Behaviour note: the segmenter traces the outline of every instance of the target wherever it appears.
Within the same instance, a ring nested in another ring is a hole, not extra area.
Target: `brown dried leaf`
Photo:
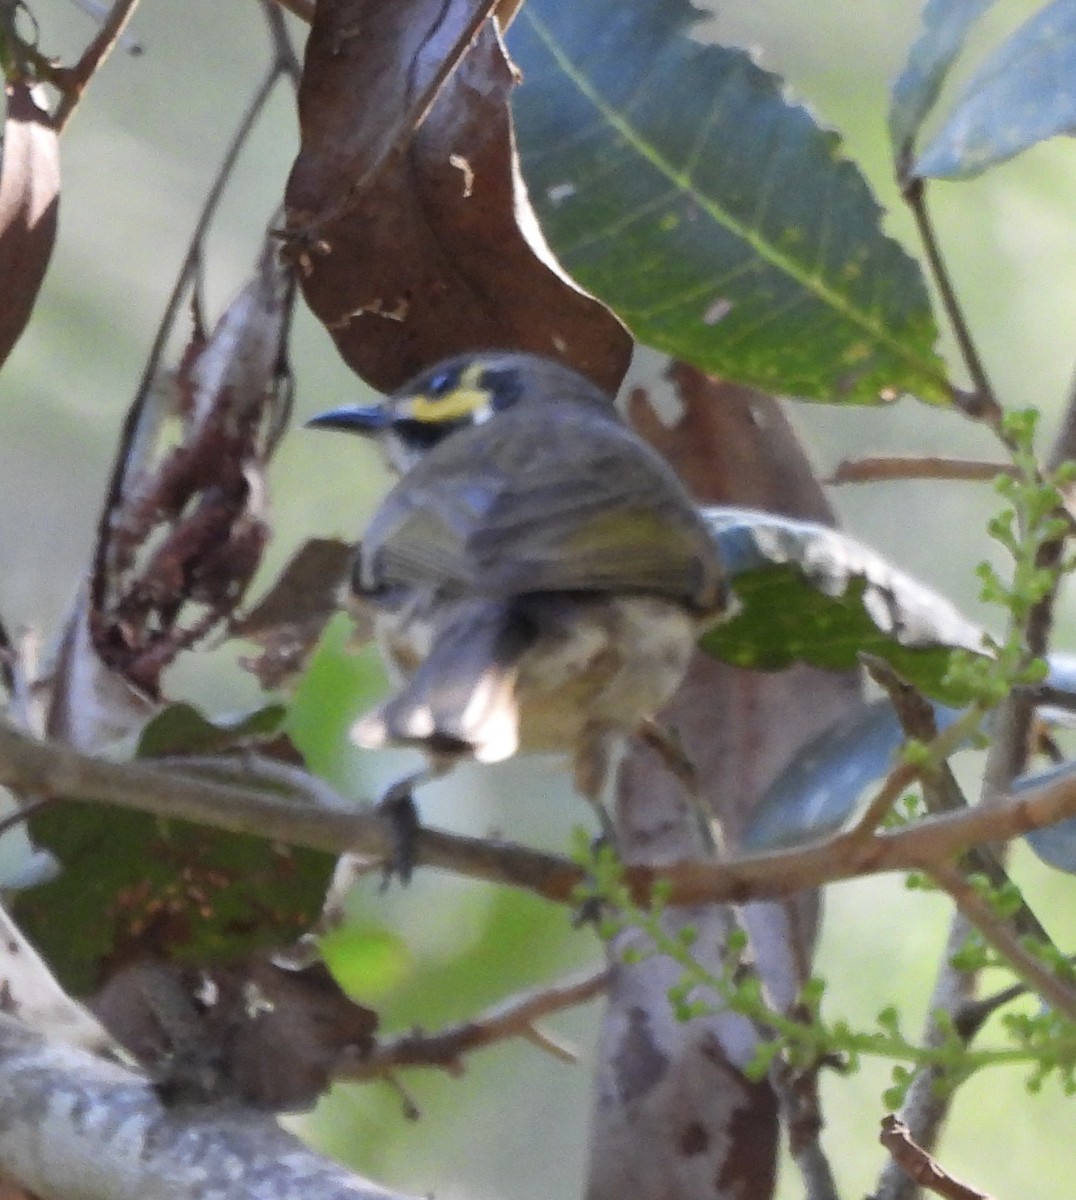
[[[610,392],[617,388],[630,356],[630,338],[617,319],[564,275],[540,235],[516,164],[508,97],[516,79],[493,23],[485,22],[417,131],[411,130],[418,100],[438,77],[480,6],[473,0],[320,0],[307,47],[300,101],[302,146],[287,186],[288,227],[300,264],[304,295],[353,369],[381,390],[392,390],[430,362],[450,354],[494,346],[527,350],[563,359]]]
[[[164,402],[153,395],[136,400],[101,529],[91,589],[90,627],[95,648],[106,665],[151,697],[158,697],[161,672],[182,652],[232,615],[259,563],[269,533],[264,514],[265,468],[287,419],[291,398],[284,351],[293,293],[290,275],[280,264],[273,245],[267,242],[256,276],[230,305],[208,338],[196,331]]]
[[[229,1098],[269,1111],[295,1111],[310,1107],[327,1087],[343,1058],[363,1057],[370,1051],[377,1022],[377,1013],[350,1000],[320,962],[299,970],[287,970],[260,956],[224,967],[200,968],[161,964],[140,964],[117,974],[90,1004],[110,1033],[154,1073],[165,1100],[204,1101]]]
[[[36,104],[29,84],[18,81],[6,85],[7,108],[0,165],[0,360],[2,365],[18,340],[30,316],[50,258],[56,234],[60,183],[58,139],[47,112]]]
[[[241,664],[255,674],[264,688],[275,689],[302,671],[327,622],[342,606],[342,594],[355,554],[355,546],[333,539],[311,539],[302,546],[289,561],[274,584],[252,609],[231,622],[230,634],[256,642],[265,652],[256,658],[241,659]]]

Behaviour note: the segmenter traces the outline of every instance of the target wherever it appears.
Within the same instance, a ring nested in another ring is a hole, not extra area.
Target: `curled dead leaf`
[[[161,672],[179,655],[232,615],[261,560],[269,532],[265,517],[265,469],[288,418],[291,397],[285,350],[293,293],[291,274],[279,261],[274,243],[267,241],[257,272],[206,337],[197,328],[170,386],[140,395],[131,414],[100,530],[92,580],[89,622],[94,645],[106,666],[152,697],[158,696]]]
[[[52,252],[57,226],[60,180],[58,139],[47,112],[37,104],[30,85],[16,80],[6,86],[7,108],[0,165],[0,305],[0,365],[4,362],[20,337],[32,310]]]
[[[302,144],[286,190],[288,235],[307,302],[332,335],[347,364],[376,387],[389,391],[437,358],[488,347],[518,348],[561,359],[614,392],[627,366],[632,342],[618,319],[566,277],[542,238],[517,167],[508,99],[516,78],[493,22],[485,21],[423,116],[420,101],[442,75],[481,6],[474,0],[320,0],[307,48],[299,100]]]
[[[327,622],[343,605],[345,584],[355,555],[354,545],[333,539],[310,539],[294,554],[270,589],[253,608],[230,624],[230,634],[252,641],[262,648],[262,655],[239,660],[242,666],[256,675],[265,689],[281,687],[304,668]]]

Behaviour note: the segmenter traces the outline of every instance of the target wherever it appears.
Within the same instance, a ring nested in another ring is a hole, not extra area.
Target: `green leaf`
[[[280,704],[270,704],[249,712],[210,719],[189,703],[178,702],[168,706],[150,720],[140,734],[137,757],[158,757],[174,754],[213,754],[248,742],[266,739],[278,733],[287,714],[287,708]]]
[[[950,397],[945,371],[933,348],[937,332],[918,265],[880,228],[881,211],[855,166],[841,156],[838,137],[785,97],[780,80],[739,50],[698,44],[688,33],[696,13],[685,0],[528,1],[513,26],[510,48],[525,77],[513,101],[523,167],[544,231],[571,274],[613,308],[641,340],[716,373],[772,391],[816,399],[870,403],[908,392],[940,404]]]
[[[944,124],[915,164],[914,173],[922,177],[968,179],[1050,137],[1076,131],[1076,4],[1071,0],[1052,0],[1003,43],[972,78]]]
[[[341,614],[329,622],[307,669],[297,687],[288,715],[287,731],[310,768],[325,779],[347,789],[353,785],[355,756],[360,753],[350,740],[349,731],[356,718],[383,696],[388,686],[383,665],[375,645],[366,644],[357,652],[349,645],[354,624],[349,616]]]
[[[869,652],[889,662],[898,673],[933,698],[956,704],[968,701],[968,694],[945,681],[951,651],[957,648],[983,653],[982,631],[967,619],[946,599],[899,570],[864,545],[825,526],[743,509],[709,508],[704,511],[729,572],[740,609],[736,615],[707,633],[702,642],[703,649],[727,662],[756,669],[779,669],[800,661],[831,669],[855,668],[860,652]]]
[[[99,984],[104,975],[134,960],[156,957],[200,964],[220,963],[260,948],[283,946],[309,928],[319,914],[333,867],[333,856],[307,850],[283,848],[258,837],[235,834],[98,805],[59,803],[45,809],[30,822],[35,841],[55,853],[62,871],[54,881],[18,894],[16,916],[66,988],[81,996]]]
[[[964,45],[969,29],[995,0],[928,0],[923,15],[923,30],[911,49],[905,66],[893,86],[888,121],[891,143],[898,162],[911,147],[923,122],[933,107],[951,67]]]

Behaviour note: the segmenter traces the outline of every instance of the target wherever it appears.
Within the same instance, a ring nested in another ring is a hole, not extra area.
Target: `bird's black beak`
[[[366,435],[375,435],[389,426],[392,422],[392,417],[385,408],[379,405],[372,406],[346,405],[320,414],[305,422],[307,428],[336,429]]]

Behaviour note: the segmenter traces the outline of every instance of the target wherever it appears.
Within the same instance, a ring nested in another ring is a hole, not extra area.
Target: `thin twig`
[[[283,74],[287,75],[291,82],[297,87],[302,73],[302,67],[294,48],[277,0],[261,0],[261,5],[268,27],[271,40],[273,44],[275,62]]]
[[[915,1184],[933,1192],[947,1200],[993,1200],[989,1194],[960,1181],[943,1169],[933,1157],[913,1140],[905,1124],[893,1114],[883,1118],[880,1142],[889,1152],[893,1159]]]
[[[964,914],[957,910],[952,915],[946,944],[928,1006],[921,1044],[931,1049],[947,1044],[954,1026],[968,1043],[980,1027],[968,1021],[960,1023],[975,995],[979,973],[958,968],[953,961],[974,928]],[[917,1069],[905,1095],[900,1116],[918,1145],[933,1148],[954,1100],[953,1089],[939,1087],[943,1073],[937,1065],[923,1064]],[[933,707],[918,691],[900,679],[888,664],[871,656],[863,656],[864,665],[874,680],[886,691],[907,737],[929,742],[938,735]],[[947,762],[941,761],[933,772],[925,772],[920,784],[928,812],[962,811],[968,803]],[[918,1184],[891,1158],[883,1167],[872,1200],[913,1200]],[[971,847],[963,857],[966,868],[984,873],[995,888],[1008,882],[1007,872],[989,845]],[[1023,904],[1015,919],[1021,932],[1047,936],[1029,907]]]
[[[923,180],[914,177],[903,187],[903,196],[913,215],[934,280],[975,390],[970,395],[953,389],[955,402],[969,417],[987,422],[1001,435],[1000,424],[1003,413],[973,340],[938,244],[925,202],[925,186]]]
[[[842,460],[824,482],[831,485],[920,480],[976,482],[988,482],[1000,475],[1018,476],[1019,472],[1013,464],[980,460],[957,459],[934,456],[872,456]]]
[[[938,732],[933,706],[913,687],[902,680],[885,661],[870,655],[862,655],[861,659],[872,678],[886,691],[906,735],[931,745],[938,736]],[[920,784],[926,809],[931,813],[962,811],[968,807],[968,802],[947,761],[943,760],[932,770],[922,772]],[[983,874],[995,889],[1010,885],[1011,880],[1000,858],[988,844],[971,848],[963,857],[963,866],[970,872]],[[1030,936],[1043,943],[1050,943],[1050,938],[1034,912],[1026,902],[1022,901],[1012,918],[1014,927],[1021,936]]]
[[[1045,1001],[1076,1022],[1076,990],[1060,979],[1042,961],[1028,950],[1006,921],[1000,917],[980,892],[976,890],[960,870],[948,863],[939,863],[926,868],[928,874],[950,897],[960,910],[982,935],[1007,961],[1011,966]]]
[[[63,132],[76,110],[89,84],[117,43],[138,4],[138,0],[115,0],[97,34],[74,66],[55,73],[53,79],[62,90],[62,96],[53,118],[53,124],[58,134]]]
[[[952,1033],[942,1016],[948,1016],[955,1027],[977,985],[977,973],[958,969],[953,964],[954,956],[964,947],[974,927],[962,912],[954,910],[937,975],[928,1004],[928,1012],[920,1044],[926,1050],[937,1050],[951,1041]],[[931,1149],[936,1145],[940,1132],[954,1101],[953,1088],[941,1086],[946,1075],[940,1066],[928,1062],[918,1066],[906,1092],[899,1117],[919,1146]],[[891,1158],[884,1165],[870,1200],[914,1200],[918,1195],[916,1181],[905,1172],[897,1159]],[[957,1029],[967,1046],[977,1030],[970,1027]]]
[[[958,1032],[969,1042],[992,1015],[1003,1007],[1029,994],[1032,990],[1025,982],[1017,982],[989,996],[970,1000],[957,1012],[954,1024]]]
[[[794,1070],[779,1055],[770,1070],[769,1077],[781,1105],[782,1123],[787,1132],[789,1150],[803,1181],[805,1200],[839,1200],[839,1193],[830,1163],[821,1142],[821,1135],[824,1125],[819,1087],[820,1069]]]
[[[928,764],[900,762],[889,774],[858,820],[844,836],[853,840],[868,840],[888,814],[905,789],[935,769],[935,764],[942,764],[977,730],[982,719],[982,712],[972,705],[951,725],[933,737],[926,745]]]
[[[17,650],[2,619],[0,619],[0,682],[11,697],[15,696],[17,685],[16,667],[17,657]]]
[[[576,1061],[575,1055],[535,1028],[535,1022],[556,1012],[588,1002],[605,992],[609,976],[608,969],[603,967],[512,997],[468,1021],[447,1027],[433,1034],[417,1031],[381,1041],[370,1055],[360,1062],[344,1065],[337,1073],[338,1079],[359,1080],[379,1077],[403,1067],[430,1067],[458,1071],[460,1058],[467,1053],[507,1039],[521,1037],[534,1042],[559,1059],[570,1063]]]

